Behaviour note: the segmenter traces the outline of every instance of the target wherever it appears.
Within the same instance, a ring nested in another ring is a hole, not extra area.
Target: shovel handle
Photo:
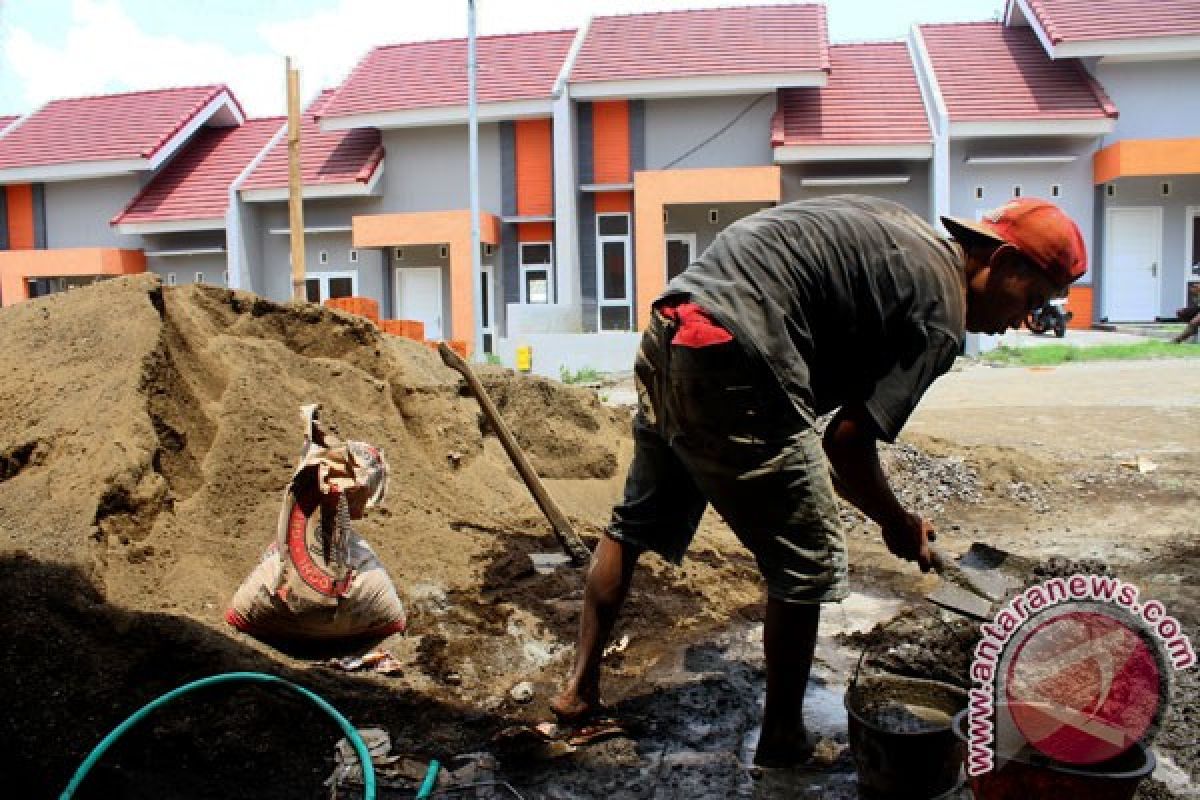
[[[460,373],[478,402],[486,420],[497,436],[517,471],[539,507],[547,518],[563,550],[575,566],[583,566],[589,562],[591,553],[548,492],[498,411],[485,389],[469,365],[443,342],[438,344],[438,352],[446,366]]]

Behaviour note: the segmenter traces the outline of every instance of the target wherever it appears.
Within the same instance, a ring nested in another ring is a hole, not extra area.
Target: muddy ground
[[[142,703],[190,679],[228,670],[262,670],[318,691],[359,726],[384,726],[401,754],[445,760],[488,749],[496,731],[547,718],[546,701],[569,665],[582,577],[568,569],[545,575],[532,570],[528,554],[555,551],[554,540],[456,378],[426,350],[334,311],[283,306],[212,288],[161,289],[149,278],[121,280],[0,310],[0,587],[9,605],[0,622],[0,697],[6,698],[0,766],[17,797],[55,797],[92,744]],[[1099,558],[1166,604],[1194,635],[1199,629],[1200,553],[1193,520],[1200,487],[1200,371],[1172,363],[1118,372],[966,369],[947,377],[922,406],[903,442],[885,455],[905,499],[933,518],[951,552],[978,540],[1041,557]],[[605,697],[631,725],[634,734],[546,760],[502,754],[498,773],[527,797],[854,797],[840,698],[860,642],[852,636],[919,604],[934,580],[887,555],[874,531],[848,510],[853,596],[826,611],[808,705],[811,728],[828,740],[821,768],[798,773],[764,773],[749,766],[761,709],[763,592],[752,561],[715,516],[709,514],[683,568],[647,558],[615,637],[629,644],[607,660]],[[406,666],[399,676],[343,674],[319,664],[328,653],[283,653],[230,629],[221,619],[228,600],[271,536],[280,492],[300,445],[299,404],[319,400],[342,434],[382,445],[395,471],[385,507],[359,526],[390,571],[410,613],[410,630],[383,642]],[[279,692],[242,688],[188,697],[160,711],[115,746],[85,784],[81,797],[326,798],[338,731],[318,710]],[[484,380],[565,510],[590,542],[602,531],[630,454],[627,410],[601,406],[595,393],[487,369]],[[1143,797],[1184,797],[1197,779],[1198,688],[1195,669],[1181,678],[1158,747],[1169,763]],[[1157,464],[1147,475],[1121,464],[1140,453]],[[519,704],[508,691],[528,679],[533,700]]]

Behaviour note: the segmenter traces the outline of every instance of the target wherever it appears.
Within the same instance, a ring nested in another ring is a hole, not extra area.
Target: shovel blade
[[[926,596],[928,600],[941,607],[953,612],[978,621],[989,621],[992,617],[993,604],[979,595],[948,582],[942,581],[937,588]]]

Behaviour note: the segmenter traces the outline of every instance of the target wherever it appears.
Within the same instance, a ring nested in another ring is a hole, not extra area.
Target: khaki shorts
[[[635,448],[622,503],[615,507],[608,535],[637,549],[654,551],[674,563],[680,563],[710,502],[756,559],[770,597],[790,603],[838,602],[847,595],[847,556],[836,499],[819,436],[793,406],[773,378],[755,371],[747,354],[737,342],[694,348],[669,345],[675,326],[656,312],[644,336],[634,369],[640,404],[633,426]]]

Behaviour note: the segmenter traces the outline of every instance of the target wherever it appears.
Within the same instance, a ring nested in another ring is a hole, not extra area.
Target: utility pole
[[[292,66],[291,56],[286,58],[286,82],[288,117],[287,142],[288,150],[288,194],[291,260],[292,296],[295,301],[306,301],[306,277],[305,250],[302,193],[299,92],[299,71]]]
[[[473,317],[473,340],[472,353],[481,354],[483,346],[481,303],[483,299],[482,289],[481,240],[480,228],[479,159],[477,89],[477,60],[475,6],[474,0],[467,0],[468,22],[468,56],[467,60],[468,82],[469,180],[471,240],[472,297]]]

